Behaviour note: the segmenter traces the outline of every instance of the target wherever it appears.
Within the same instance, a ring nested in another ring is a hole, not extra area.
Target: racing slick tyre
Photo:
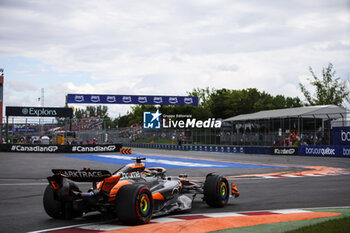
[[[48,185],[45,190],[43,200],[44,209],[49,216],[56,219],[73,219],[73,218],[82,216],[83,212],[81,211],[75,211],[72,206],[73,205],[69,202],[63,202],[56,199],[54,189],[51,185]]]
[[[222,177],[222,176],[210,174],[206,178],[204,185],[204,199],[209,206],[214,207],[222,207],[226,205],[227,204],[230,197],[230,191],[229,184],[226,178]]]
[[[65,212],[64,203],[61,202],[55,199],[55,197],[54,188],[50,185],[48,185],[45,190],[43,198],[43,202],[44,208],[46,212],[50,217],[58,219],[64,219],[65,217]]]
[[[120,221],[127,224],[145,224],[149,222],[152,218],[154,205],[151,191],[145,186],[141,185],[126,185],[121,187],[117,194],[116,200],[116,213]]]

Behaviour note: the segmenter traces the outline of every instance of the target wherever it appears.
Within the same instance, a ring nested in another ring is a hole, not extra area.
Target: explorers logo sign
[[[155,112],[144,112],[143,115],[143,128],[146,129],[160,129],[161,127],[166,128],[221,128],[221,127],[222,122],[214,119],[216,118],[210,118],[204,121],[200,120],[198,120],[195,118],[190,118],[193,116],[189,115],[164,115],[167,119],[163,119],[163,122],[161,119],[161,115],[162,115],[158,110]],[[173,120],[170,118],[186,118],[183,120]]]
[[[45,107],[19,107],[7,106],[6,109],[6,116],[13,116],[34,117],[70,117],[70,119],[73,115],[73,109],[69,108],[65,108]]]
[[[23,108],[22,111],[23,115],[34,116],[38,116],[36,117],[43,116],[49,116],[56,117],[57,115],[57,114],[56,110],[49,110],[44,108],[40,109],[30,108]]]

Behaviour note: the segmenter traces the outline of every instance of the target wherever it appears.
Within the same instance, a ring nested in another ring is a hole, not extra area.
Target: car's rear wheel
[[[230,197],[230,191],[229,184],[227,180],[227,179],[222,176],[212,174],[207,176],[204,185],[204,199],[209,206],[216,207],[222,207],[226,205],[227,204]]]
[[[43,198],[43,202],[44,208],[46,212],[50,217],[58,219],[64,219],[65,217],[65,212],[64,203],[56,199],[54,189],[51,185],[48,185],[45,190]]]
[[[121,187],[117,194],[116,200],[116,212],[118,217],[121,222],[128,224],[143,224],[147,223],[151,220],[153,213],[153,207],[154,209],[152,194],[150,190],[146,186],[140,185],[126,185]]]
[[[83,212],[74,210],[71,202],[65,202],[58,200],[58,197],[56,196],[54,188],[50,185],[48,185],[45,190],[43,200],[44,209],[49,216],[56,219],[73,219],[73,218],[82,216]]]

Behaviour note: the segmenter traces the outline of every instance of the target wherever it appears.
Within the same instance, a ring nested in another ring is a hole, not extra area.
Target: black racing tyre
[[[207,175],[204,185],[204,199],[209,206],[214,207],[223,207],[227,204],[230,197],[230,189],[229,184],[226,178],[223,177],[218,175],[209,175],[208,177]]]
[[[116,213],[120,221],[127,224],[145,224],[149,222],[152,218],[154,205],[151,191],[145,186],[141,185],[126,185],[121,187],[117,194],[116,201]]]
[[[48,185],[45,190],[43,198],[43,202],[44,208],[46,212],[50,217],[58,219],[64,219],[65,217],[65,212],[64,203],[61,202],[55,199],[55,197],[54,188],[50,185]]]

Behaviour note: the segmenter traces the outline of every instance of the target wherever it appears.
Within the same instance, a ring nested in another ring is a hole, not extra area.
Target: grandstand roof
[[[331,118],[333,119],[345,116],[346,112],[344,108],[334,105],[321,105],[317,106],[312,106],[293,108],[282,109],[270,110],[262,111],[250,114],[244,114],[225,119],[224,121],[228,121],[230,122],[234,121],[255,120],[261,119],[282,118],[298,117],[307,118],[313,117],[318,118]]]

